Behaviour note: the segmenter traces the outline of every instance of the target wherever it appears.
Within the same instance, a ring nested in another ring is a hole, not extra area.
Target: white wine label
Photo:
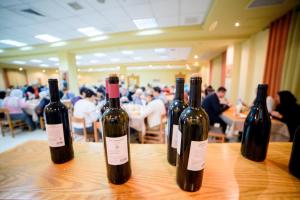
[[[46,130],[48,137],[48,142],[50,147],[60,147],[65,146],[65,141],[63,128],[63,124],[62,123],[60,124],[46,124]]]
[[[173,125],[172,138],[172,140],[171,147],[176,149],[177,147],[177,136],[178,132],[177,134],[178,130],[179,132],[178,125]]]
[[[190,150],[188,164],[187,169],[193,171],[199,171],[203,169],[205,164],[205,157],[207,149],[208,140],[204,140],[206,141],[191,141],[191,145]]]
[[[181,144],[181,137],[182,135],[179,129],[177,132],[177,154],[181,155],[180,154]]]
[[[111,165],[120,165],[125,163],[128,162],[128,148],[127,135],[123,135],[125,136],[117,137],[106,137],[107,156],[108,162]]]

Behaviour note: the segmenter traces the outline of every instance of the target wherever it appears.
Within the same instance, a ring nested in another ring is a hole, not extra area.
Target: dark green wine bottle
[[[265,160],[267,153],[269,141],[270,136],[271,122],[270,116],[267,109],[266,102],[267,93],[268,85],[266,84],[259,84],[257,90],[257,96],[254,103],[245,121],[244,126],[242,137],[241,146],[241,154],[246,158],[255,161],[261,161]]]
[[[182,190],[193,192],[199,190],[202,184],[203,174],[205,161],[205,157],[208,141],[208,137],[209,121],[208,116],[205,111],[201,107],[201,84],[202,80],[201,77],[196,74],[191,77],[190,84],[190,92],[189,105],[181,114],[179,120],[179,133],[177,137],[178,142],[177,153],[176,173],[176,177],[177,183]]]
[[[292,174],[299,179],[300,179],[300,126],[299,126],[296,131],[294,137],[293,143],[290,160],[289,163],[289,170],[291,174]]]
[[[69,123],[68,110],[64,104],[60,102],[58,86],[58,82],[57,79],[48,79],[50,95],[50,102],[45,108],[45,113],[44,111],[46,126],[46,130],[48,137],[48,141],[50,149],[51,157],[52,161],[57,164],[64,163],[72,159],[73,159],[74,155]]]
[[[104,143],[106,162],[107,172],[107,176],[110,182],[114,184],[123,184],[130,178],[131,174],[130,155],[129,140],[129,118],[126,112],[120,107],[119,88],[119,78],[115,75],[111,75],[109,78],[109,107],[104,113],[102,118]]]
[[[176,88],[175,97],[168,110],[168,127],[167,148],[167,159],[170,164],[174,166],[176,165],[177,150],[177,137],[179,129],[179,117],[182,112],[187,106],[184,102],[184,79],[182,78],[176,78]]]

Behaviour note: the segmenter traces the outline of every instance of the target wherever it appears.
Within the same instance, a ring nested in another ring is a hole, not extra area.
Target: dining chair
[[[102,131],[101,122],[97,121],[95,121],[94,123],[93,121],[94,133],[95,142],[99,142],[99,138],[98,133],[99,130]]]
[[[76,133],[75,129],[73,125],[73,123],[81,124],[83,128],[83,135],[84,141],[87,141],[88,140],[87,136],[86,125],[85,120],[84,118],[80,118],[72,116],[71,118],[71,122],[72,130],[71,128],[72,134],[72,136],[75,141],[78,140],[76,141],[80,140],[80,136],[76,137]]]
[[[225,141],[225,134],[223,133],[221,128],[219,127],[210,126],[209,132],[208,134],[208,138],[210,143],[224,143]]]
[[[146,132],[143,141],[143,143],[156,144],[166,143],[165,142],[165,124],[167,120],[166,119],[166,114],[162,115],[161,116],[160,121],[160,125],[159,130],[155,131],[151,130],[147,130],[147,128],[146,127]]]

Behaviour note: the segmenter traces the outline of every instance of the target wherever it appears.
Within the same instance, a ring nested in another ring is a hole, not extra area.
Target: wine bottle
[[[102,117],[104,113],[109,107],[109,101],[108,86],[109,88],[108,78],[105,79],[106,87],[106,101],[104,105],[102,107],[100,111],[101,111],[101,112]]]
[[[300,126],[299,126],[295,133],[293,141],[293,143],[290,160],[289,163],[289,170],[291,174],[292,174],[299,179],[300,179]]]
[[[104,113],[102,118],[104,143],[106,162],[107,172],[107,176],[109,181],[114,184],[123,184],[130,178],[131,174],[130,158],[129,137],[129,118],[126,112],[120,107],[119,88],[119,78],[115,75],[111,75],[109,78],[109,108]]]
[[[193,192],[199,190],[202,184],[203,174],[205,161],[205,157],[208,141],[208,135],[209,123],[208,116],[205,111],[201,107],[201,86],[202,80],[200,76],[196,74],[193,74],[190,80],[190,94],[189,105],[181,114],[179,120],[179,129],[177,138],[178,142],[177,152],[176,175],[176,179],[177,183],[182,190]]]
[[[48,141],[50,149],[51,157],[52,161],[57,164],[66,162],[73,159],[74,155],[69,123],[68,110],[64,104],[60,102],[58,86],[58,82],[57,79],[48,79],[50,95],[50,103],[46,106],[44,111],[46,126],[46,130],[48,137]]]
[[[246,158],[255,161],[261,161],[265,160],[268,148],[269,141],[270,135],[271,121],[270,116],[267,109],[266,102],[267,93],[268,85],[266,84],[259,84],[257,90],[257,95],[253,105],[245,121],[242,135],[241,148],[241,154]]]
[[[174,100],[169,107],[168,116],[168,127],[167,148],[167,159],[170,164],[174,166],[176,166],[176,161],[177,153],[176,148],[177,150],[177,132],[179,131],[178,127],[179,121],[179,117],[182,112],[187,106],[184,102],[184,78],[176,78],[176,89],[175,96]]]

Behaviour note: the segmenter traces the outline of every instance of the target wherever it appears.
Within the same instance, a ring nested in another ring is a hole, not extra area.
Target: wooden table
[[[170,166],[166,160],[166,146],[162,144],[155,145],[151,144],[131,144],[131,150],[132,168],[133,174],[130,180],[122,185],[115,185],[107,183],[103,145],[99,143],[74,143],[75,159],[65,164],[55,165],[50,161],[48,145],[46,141],[32,141],[21,145],[9,151],[0,154],[0,199],[117,199],[189,199],[193,197],[204,199],[280,199],[300,199],[300,180],[289,174],[287,167],[291,147],[291,143],[270,143],[267,161],[259,163],[244,159],[240,154],[240,143],[209,144],[208,149],[207,162],[204,175],[203,185],[200,191],[194,193],[184,192],[175,183],[175,167]]]
[[[242,132],[244,127],[244,123],[247,115],[248,115],[248,112],[241,113],[242,117],[236,114],[235,109],[236,108],[232,107],[227,110],[220,115],[222,116],[220,116],[229,127],[227,129],[226,134],[229,135],[236,135],[236,132]],[[288,128],[286,124],[278,120],[272,118],[271,123],[271,131],[270,140],[273,141],[289,141],[290,136],[289,133]]]

